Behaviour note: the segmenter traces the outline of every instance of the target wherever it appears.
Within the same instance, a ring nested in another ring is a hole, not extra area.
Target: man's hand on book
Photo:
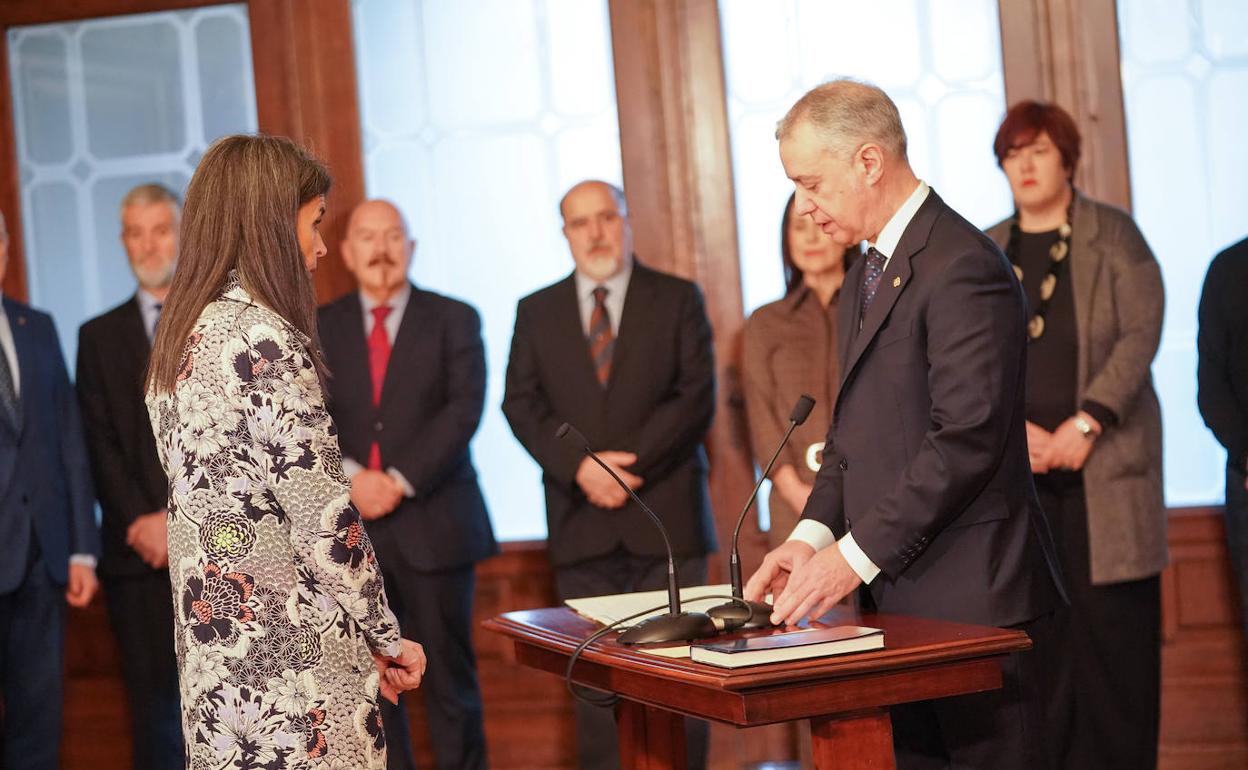
[[[766,555],[759,569],[751,576],[744,589],[744,596],[747,600],[761,602],[767,594],[777,597],[781,595],[793,573],[810,559],[816,553],[809,544],[799,540],[789,540]]]
[[[845,559],[838,545],[834,544],[819,551],[792,570],[781,592],[776,595],[771,621],[776,624],[795,625],[806,617],[817,618],[828,612],[843,598],[861,584],[861,579]],[[782,548],[799,541],[789,541]],[[801,543],[809,552],[811,546]]]

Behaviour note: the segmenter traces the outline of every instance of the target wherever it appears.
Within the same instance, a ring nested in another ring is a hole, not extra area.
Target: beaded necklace
[[[1045,317],[1070,251],[1070,243],[1072,232],[1072,218],[1075,195],[1072,187],[1071,200],[1066,213],[1066,220],[1058,229],[1059,239],[1050,247],[1049,254],[1050,261],[1048,269],[1039,286],[1040,301],[1027,325],[1027,333],[1030,341],[1038,340],[1045,333]],[[1018,255],[1020,236],[1019,216],[1016,210],[1012,220],[1009,239],[1005,251],[1021,284],[1024,277]]]

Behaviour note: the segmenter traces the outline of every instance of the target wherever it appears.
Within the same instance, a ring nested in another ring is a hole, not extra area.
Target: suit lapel
[[[415,286],[411,286],[408,300],[392,345],[390,356],[383,382],[380,406],[384,408],[398,383],[407,379],[406,373],[398,370],[414,358],[409,352],[416,345],[422,328],[427,328],[423,321],[427,308]]]
[[[650,271],[634,261],[633,272],[629,279],[625,302],[621,314],[611,368],[606,390],[609,394],[620,377],[620,374],[636,355],[636,351],[642,343],[638,341],[646,339],[646,324],[650,317],[644,310],[652,300],[654,288]]]
[[[39,386],[37,371],[36,348],[31,337],[30,320],[25,310],[5,301],[4,305],[12,336],[19,370],[17,379],[19,386],[16,434],[20,436],[24,429],[26,413],[32,396]]]
[[[119,320],[119,329],[120,335],[123,339],[122,346],[131,357],[131,363],[136,365],[125,369],[125,371],[143,370],[150,355],[150,345],[139,304],[136,298],[132,297],[130,301],[123,306],[124,310]]]
[[[1096,210],[1086,198],[1077,193],[1072,218],[1072,234],[1068,264],[1076,318],[1076,334],[1081,356],[1089,354],[1090,346],[1085,344],[1086,330],[1090,329],[1091,308],[1103,253],[1093,245],[1099,234],[1099,221]]]
[[[588,342],[585,337],[580,314],[580,299],[577,295],[575,278],[573,273],[555,286],[554,311],[548,331],[553,341],[551,350],[565,350],[569,352],[568,360],[570,367],[569,375],[580,381],[582,393],[602,394],[603,390],[597,379],[593,363],[590,358]]]
[[[339,357],[334,363],[333,379],[330,385],[342,399],[360,399],[367,404],[371,404],[371,376],[366,337],[364,333],[363,308],[358,292],[353,292],[342,304],[338,327],[330,332],[338,336],[342,343],[337,348]]]
[[[863,320],[862,327],[852,339],[849,352],[842,368],[842,387],[847,382],[850,374],[868,348],[912,278],[911,260],[926,246],[936,215],[938,206],[943,205],[934,191],[930,191],[927,198],[917,211],[904,232],[882,275],[874,299]],[[862,275],[862,267],[852,271],[856,280],[851,326],[856,326]]]

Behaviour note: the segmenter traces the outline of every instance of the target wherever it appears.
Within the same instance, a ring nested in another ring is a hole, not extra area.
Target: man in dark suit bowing
[[[153,336],[176,264],[180,207],[176,194],[159,184],[145,184],[132,189],[123,199],[120,209],[122,243],[138,286],[137,293],[121,305],[84,324],[79,331],[77,386],[94,478],[102,512],[101,532],[103,547],[100,570],[112,627],[118,643],[130,716],[133,768],[139,770],[185,767],[173,629],[173,604],[168,570],[167,521],[168,481],[159,461],[144,398],[144,380]]]
[[[841,384],[820,470],[802,518],[788,541],[768,555],[747,586],[747,598],[760,599],[768,589],[775,594],[774,620],[790,623],[822,613],[865,582],[879,611],[1025,629],[1036,647],[1007,661],[1002,690],[892,708],[898,767],[1046,767],[1042,681],[1048,667],[1061,663],[1050,654],[1052,615],[1064,605],[1051,538],[1031,480],[1023,419],[1025,342],[1023,297],[1007,260],[992,242],[952,210],[912,172],[907,159],[905,135],[894,103],[877,87],[842,79],[814,89],[797,102],[776,130],[785,172],[796,184],[796,213],[806,215],[843,246],[866,240],[871,249],[848,273],[838,320]]]
[[[406,276],[415,245],[397,208],[383,200],[362,202],[352,213],[342,248],[343,261],[356,278],[360,288],[319,310],[319,333],[330,372],[329,409],[338,426],[344,469],[352,480],[352,496],[374,544],[390,598],[405,635],[420,641],[432,662],[422,684],[430,737],[438,768],[487,768],[481,697],[470,636],[475,564],[498,551],[468,447],[483,410],[486,375],[479,316],[470,305],[414,287]],[[414,767],[403,701],[398,707],[382,702],[382,714],[388,740],[390,769]]]
[[[714,375],[711,334],[699,289],[688,281],[648,269],[634,259],[626,204],[621,190],[598,180],[575,185],[561,201],[562,227],[576,266],[572,275],[519,301],[502,408],[515,435],[542,467],[547,506],[548,546],[560,599],[664,588],[667,561],[660,533],[609,476],[572,443],[556,439],[555,431],[565,421],[577,427],[626,483],[638,492],[666,524],[683,586],[705,582],[707,553],[715,549],[706,482],[707,464],[702,442],[714,413]],[[618,767],[615,726],[610,710],[577,702],[578,751],[582,768]],[[691,767],[705,763],[705,724],[699,723],[690,729]]]
[[[51,316],[4,296],[0,309],[0,707],[0,767],[28,770],[57,770],[62,724],[65,606],[86,607],[98,587],[94,569],[99,553],[99,536],[94,518],[90,471],[77,404]],[[4,220],[0,214],[0,285],[6,273],[9,242]]]

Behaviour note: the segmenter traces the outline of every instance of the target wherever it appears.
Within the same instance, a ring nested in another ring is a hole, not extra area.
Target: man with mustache
[[[649,269],[636,261],[625,196],[618,188],[598,180],[577,183],[560,202],[563,230],[576,267],[570,276],[519,301],[502,407],[514,433],[542,468],[547,504],[548,548],[560,599],[664,588],[667,559],[661,535],[611,477],[571,442],[555,439],[556,429],[565,421],[581,430],[598,453],[630,487],[637,490],[665,523],[674,550],[681,586],[705,583],[707,553],[715,548],[706,481],[708,467],[702,441],[713,419],[715,388],[711,333],[700,292],[693,283]],[[578,751],[581,768],[612,768],[620,766],[612,710],[577,701]],[[690,768],[705,764],[706,724],[689,722]]]
[[[141,770],[184,767],[167,545],[168,480],[160,465],[144,401],[144,380],[152,339],[174,272],[178,255],[179,199],[170,189],[158,184],[143,184],[129,191],[120,205],[121,240],[138,287],[135,294],[119,306],[85,323],[79,331],[77,386],[96,489],[102,512],[102,555],[99,568],[111,622],[119,646],[130,717],[134,769]]]
[[[431,663],[422,682],[429,733],[438,768],[484,768],[488,766],[471,626],[475,563],[498,552],[468,447],[482,416],[487,379],[478,312],[467,304],[413,286],[407,276],[415,244],[399,211],[390,202],[370,199],[353,209],[341,247],[344,263],[356,278],[360,289],[320,308],[318,323],[325,360],[331,371],[328,408],[338,427],[344,470],[352,481],[352,500],[362,515],[380,564],[390,601],[406,637],[420,640]],[[403,700],[398,706],[380,704],[388,743],[388,768],[415,768]]]

